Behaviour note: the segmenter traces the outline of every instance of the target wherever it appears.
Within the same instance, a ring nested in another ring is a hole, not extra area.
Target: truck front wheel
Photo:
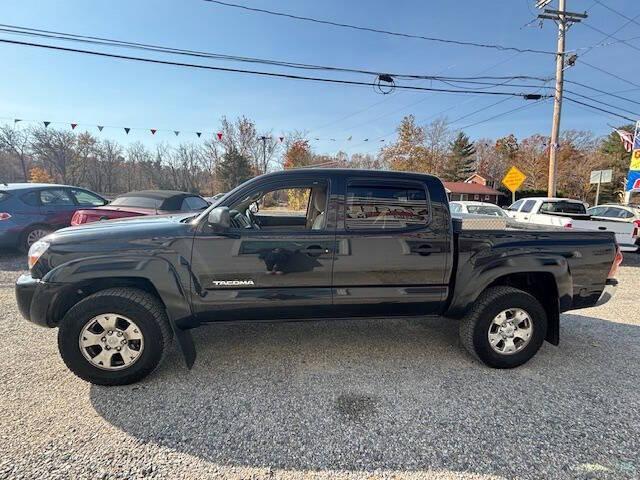
[[[545,339],[547,327],[547,317],[544,308],[535,297],[524,291],[510,287],[499,286],[489,288],[480,295],[467,315],[460,324],[460,339],[465,348],[480,361],[493,368],[514,368],[525,363],[536,354]]]
[[[110,288],[91,295],[81,301],[69,310],[60,324],[58,335],[58,344],[60,353],[67,367],[80,378],[94,384],[103,385],[122,385],[136,382],[148,375],[158,366],[170,344],[172,333],[163,305],[152,295],[142,290],[130,288]]]

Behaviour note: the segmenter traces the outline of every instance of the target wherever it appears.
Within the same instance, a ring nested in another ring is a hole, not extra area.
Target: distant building
[[[488,180],[478,174],[474,174],[462,182],[443,182],[450,200],[455,201],[459,200],[466,201],[479,201],[499,204],[499,197],[504,196],[505,194],[493,188],[495,182]]]

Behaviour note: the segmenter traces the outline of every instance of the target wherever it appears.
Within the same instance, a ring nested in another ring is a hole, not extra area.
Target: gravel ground
[[[613,301],[601,307],[563,315],[560,348],[545,344],[539,354],[525,366],[511,371],[497,371],[480,366],[461,350],[455,323],[442,320],[366,320],[349,322],[205,327],[195,331],[199,359],[192,371],[187,371],[175,349],[157,372],[140,384],[127,387],[95,387],[76,379],[65,367],[56,350],[56,333],[21,320],[14,301],[13,281],[25,267],[23,258],[0,254],[0,478],[417,478],[576,478],[581,479],[640,478],[640,314],[638,308],[640,257],[628,254],[620,275],[621,287]]]

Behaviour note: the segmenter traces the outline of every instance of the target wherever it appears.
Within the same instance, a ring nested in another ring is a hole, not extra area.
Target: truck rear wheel
[[[60,353],[67,367],[80,378],[94,384],[103,385],[122,385],[137,382],[152,372],[160,363],[171,342],[172,332],[163,306],[153,295],[141,290],[130,288],[111,288],[96,293],[84,299],[69,310],[60,324],[58,335],[58,344]]]
[[[545,339],[547,327],[547,318],[545,310],[539,301],[527,292],[515,288],[499,286],[489,288],[480,295],[467,315],[460,324],[460,339],[465,348],[480,361],[493,368],[513,368],[524,364],[536,354]]]

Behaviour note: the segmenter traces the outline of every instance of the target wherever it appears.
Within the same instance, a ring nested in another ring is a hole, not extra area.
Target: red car
[[[132,192],[120,195],[107,205],[94,208],[77,210],[71,220],[71,225],[78,225],[97,221],[115,219],[135,216],[156,215],[199,211],[207,208],[210,204],[200,196],[190,193],[177,191],[155,190]]]

